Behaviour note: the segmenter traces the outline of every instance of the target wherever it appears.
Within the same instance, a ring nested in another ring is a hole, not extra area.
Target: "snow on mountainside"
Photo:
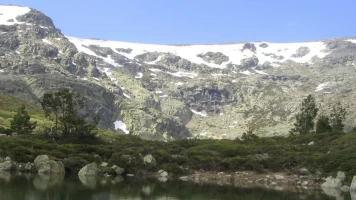
[[[46,91],[53,91],[61,87],[69,87],[86,97],[85,111],[101,115],[100,128],[117,130],[127,134],[134,134],[146,139],[165,140],[176,138],[234,138],[239,137],[250,128],[259,136],[287,135],[293,124],[303,98],[309,94],[314,94],[326,114],[336,101],[340,101],[350,112],[345,126],[349,128],[355,125],[356,111],[356,89],[356,37],[326,39],[322,41],[287,43],[254,42],[206,45],[165,45],[143,44],[93,39],[83,39],[65,36],[56,28],[51,19],[39,11],[25,7],[0,5],[0,92],[35,102]]]
[[[249,43],[255,45],[255,50],[248,49],[244,49],[244,43],[240,44],[229,44],[207,45],[187,45],[183,46],[169,45],[158,45],[133,43],[92,39],[83,39],[66,36],[77,48],[80,51],[95,56],[99,56],[85,46],[96,45],[100,47],[106,47],[110,48],[117,53],[126,56],[126,57],[134,60],[135,56],[149,52],[160,52],[171,53],[186,59],[193,63],[206,65],[213,68],[226,68],[228,63],[240,65],[242,59],[249,58],[255,56],[258,58],[260,63],[269,62],[274,66],[278,66],[287,60],[291,60],[298,63],[312,63],[312,58],[315,57],[322,58],[329,54],[326,51],[326,45],[322,42],[289,43],[270,43],[264,42]],[[214,52],[219,52],[224,55],[228,56],[228,60],[220,64],[211,63],[206,61],[197,55],[206,53],[207,51]],[[310,52],[305,55],[299,56],[294,56],[300,47],[308,48]],[[118,52],[117,48],[129,48],[133,50],[129,53]],[[118,66],[113,59],[100,57],[108,63]],[[146,64],[154,64],[161,59],[157,59],[157,60]]]
[[[7,25],[20,24],[24,22],[18,22],[16,19],[17,16],[23,15],[29,12],[30,12],[31,9],[27,7],[14,6],[4,5],[0,5],[0,25]]]

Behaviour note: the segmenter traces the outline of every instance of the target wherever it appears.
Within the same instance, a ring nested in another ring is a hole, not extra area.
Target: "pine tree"
[[[85,135],[90,134],[92,130],[96,129],[96,127],[99,121],[99,117],[94,117],[93,122],[89,124],[85,119],[90,116],[86,115],[79,115],[78,111],[84,107],[84,99],[78,95],[66,88],[63,88],[56,92],[52,93],[45,93],[41,102],[41,104],[46,116],[52,119],[55,123],[55,133],[58,134],[60,129],[62,137],[66,137],[70,135]]]
[[[37,122],[30,122],[31,117],[30,116],[26,110],[25,106],[23,105],[18,109],[17,113],[10,122],[10,127],[12,131],[17,133],[18,134],[31,134],[32,132],[36,127]]]
[[[316,133],[323,133],[330,132],[332,131],[332,127],[330,126],[329,117],[325,115],[321,115],[318,119],[317,121],[316,128]]]
[[[344,125],[343,121],[345,120],[347,112],[345,108],[342,106],[340,102],[338,102],[333,106],[330,117],[331,119],[331,124],[333,131],[342,132],[343,132],[344,126]]]
[[[314,120],[317,115],[319,109],[316,107],[315,98],[311,95],[310,95],[305,99],[303,100],[302,105],[300,109],[300,111],[296,116],[296,123],[293,125],[295,126],[291,131],[291,133],[307,134],[311,132],[313,130],[314,126]]]

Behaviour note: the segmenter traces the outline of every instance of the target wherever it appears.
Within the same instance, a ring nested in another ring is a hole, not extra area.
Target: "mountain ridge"
[[[199,138],[234,139],[250,128],[254,129],[255,133],[261,136],[286,135],[293,124],[295,115],[303,98],[309,94],[314,94],[323,107],[323,112],[328,113],[331,105],[339,99],[350,111],[347,121],[347,131],[354,125],[356,105],[352,101],[356,96],[356,92],[351,88],[356,88],[356,37],[350,37],[298,43],[283,43],[253,42],[222,45],[195,45],[181,46],[146,44],[76,38],[63,35],[46,15],[34,9],[15,17],[6,18],[5,8],[13,15],[12,6],[0,6],[0,25],[0,92],[37,103],[44,92],[56,90],[61,87],[69,87],[80,93],[87,99],[85,111],[102,115],[101,128],[138,135],[145,139],[165,140],[195,137]]]

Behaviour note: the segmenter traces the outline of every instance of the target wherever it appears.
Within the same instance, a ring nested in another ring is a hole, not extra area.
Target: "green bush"
[[[82,168],[89,163],[88,161],[80,157],[68,157],[70,158],[65,158],[63,161],[63,163],[67,172],[74,173],[78,173],[80,170]]]

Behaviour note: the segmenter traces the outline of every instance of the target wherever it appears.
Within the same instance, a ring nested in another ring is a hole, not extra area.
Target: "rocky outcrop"
[[[320,186],[323,188],[337,189],[341,189],[342,185],[343,187],[343,182],[345,178],[345,174],[342,172],[338,172],[337,177],[335,178],[331,177],[331,176],[325,179],[327,180]]]
[[[308,47],[302,46],[303,47],[298,48],[295,54],[292,55],[292,57],[296,57],[297,58],[302,57],[308,54],[309,52],[310,54],[310,49]]]
[[[212,63],[220,65],[221,64],[225,62],[229,61],[229,57],[225,55],[220,52],[209,52],[202,54],[198,54],[197,57],[199,57],[203,59],[205,61],[209,63]]]

